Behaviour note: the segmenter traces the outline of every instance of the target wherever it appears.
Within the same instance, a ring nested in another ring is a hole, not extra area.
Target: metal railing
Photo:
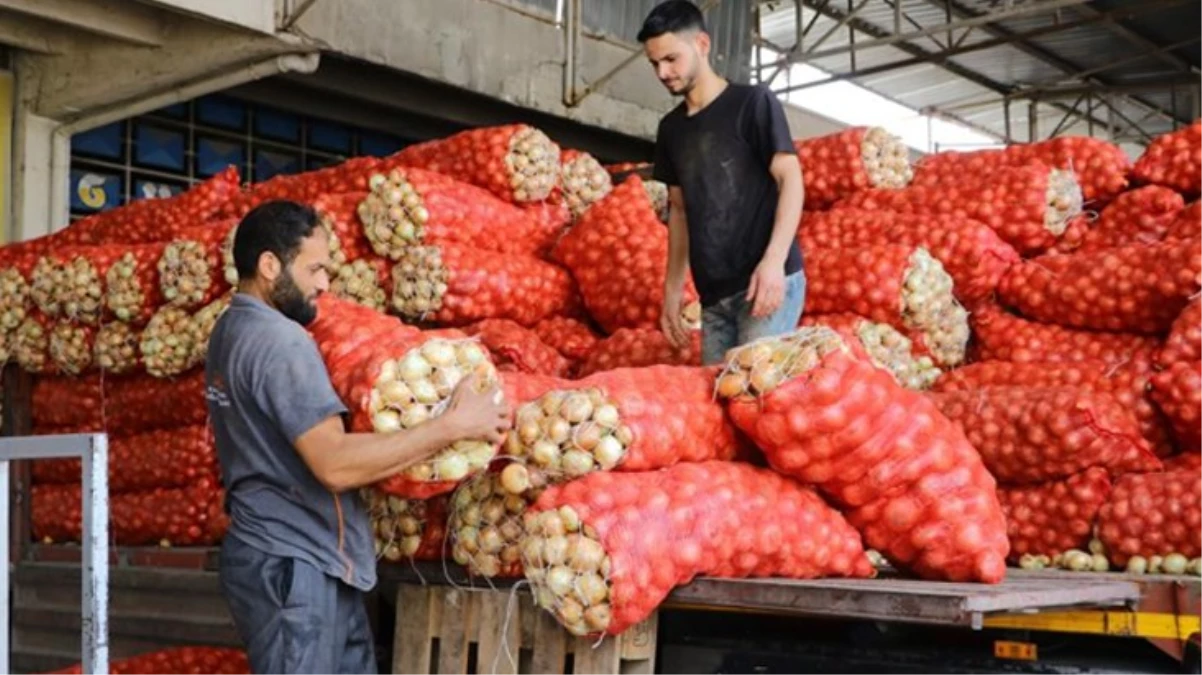
[[[104,433],[0,438],[0,542],[9,542],[10,512],[10,461],[27,459],[78,458],[82,462],[82,517],[81,566],[82,570],[81,659],[83,673],[107,673],[109,664],[108,653],[108,626],[107,622],[109,561],[108,550],[109,519],[108,466],[108,438]],[[9,663],[11,635],[10,603],[11,593],[9,572],[13,561],[9,560],[7,564],[0,566],[0,586],[4,601],[0,603],[0,673],[10,673]]]

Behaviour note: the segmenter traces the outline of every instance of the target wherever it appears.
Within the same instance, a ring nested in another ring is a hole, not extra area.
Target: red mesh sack
[[[914,214],[941,214],[976,220],[992,228],[1000,238],[1024,254],[1048,250],[1065,231],[1070,220],[1081,211],[1082,203],[1079,187],[1070,173],[1038,164],[1030,166],[1004,167],[985,173],[960,173],[954,179],[933,184],[911,186],[901,190],[870,190],[851,195],[839,206]]]
[[[1135,418],[1114,399],[1105,394],[1072,388],[993,387],[972,391],[931,393],[932,400],[948,419],[959,425],[994,477],[1003,484],[1032,484],[1064,478],[1094,466],[1108,469],[1113,474],[1161,470],[1162,466],[1140,434]]]
[[[509,202],[538,202],[546,199],[558,183],[560,164],[560,149],[544,133],[528,125],[517,124],[467,130],[448,137],[410,146],[387,158],[402,165],[434,171],[483,188]]]
[[[552,250],[562,236],[571,225],[573,221],[573,216],[566,203],[552,201],[522,204],[518,207],[537,224],[535,251],[536,255],[541,258],[549,258]]]
[[[104,303],[108,314],[117,320],[135,325],[144,325],[165,302],[159,277],[158,264],[169,244],[164,242],[131,246],[121,246],[118,259],[109,267],[105,276],[105,287]]]
[[[1158,457],[1165,457],[1173,451],[1166,420],[1147,394],[1154,371],[1148,359],[1136,359],[1122,365],[1115,365],[1099,360],[1087,360],[1058,363],[1049,362],[1015,363],[1000,361],[985,361],[973,364],[945,373],[935,384],[935,391],[969,391],[991,387],[1068,387],[1108,394],[1139,421],[1140,433]]]
[[[65,247],[57,249],[54,254],[65,270],[65,276],[55,289],[62,316],[72,321],[93,325],[98,324],[103,316],[107,316],[105,298],[106,281],[111,274],[117,274],[114,268],[127,252],[131,251],[130,246],[123,244],[97,246]]]
[[[447,519],[448,501],[445,495],[425,500],[406,500],[375,490],[365,490],[369,515],[373,529],[377,556],[386,561],[395,563],[404,560],[429,561],[442,559],[447,531]]]
[[[1202,190],[1202,119],[1182,128],[1159,136],[1152,140],[1132,168],[1131,177],[1137,181],[1166,186],[1188,195],[1198,195]]]
[[[140,353],[141,330],[121,322],[112,322],[102,325],[95,335],[94,346],[95,367],[105,371],[111,375],[126,375],[144,370],[145,365]]]
[[[888,323],[911,337],[921,350],[932,355],[940,365],[954,365],[963,361],[969,336],[968,313],[954,301],[953,282],[940,263],[922,247],[882,244],[856,248],[806,248],[805,253],[807,277],[806,311],[816,313],[851,312],[878,322]]]
[[[1162,349],[1157,356],[1157,363],[1164,367],[1180,361],[1196,361],[1202,358],[1202,299],[1194,298],[1181,312],[1173,323]]]
[[[504,454],[524,460],[530,472],[546,474],[550,480],[570,479],[597,470],[645,471],[679,463],[733,459],[742,448],[742,440],[713,395],[714,368],[659,366],[602,372],[546,394],[516,409],[515,433],[509,433]]]
[[[342,265],[363,258],[372,250],[360,216],[360,206],[370,193],[365,191],[341,193],[326,193],[313,200],[312,205],[331,237],[331,258],[335,265]]]
[[[28,372],[39,375],[54,375],[60,372],[58,366],[51,357],[49,349],[50,337],[55,322],[40,312],[34,310],[8,339],[10,352],[20,367]]]
[[[764,452],[772,468],[819,488],[863,535],[866,545],[881,552],[898,566],[930,579],[999,583],[1004,576],[1008,545],[1005,522],[997,501],[995,480],[957,426],[941,415],[932,400],[899,386],[890,374],[854,356],[839,335],[828,327],[804,328],[788,336],[758,341],[732,351],[718,383],[718,395],[730,399],[728,410],[732,419]]]
[[[257,206],[272,200],[287,200],[310,204],[323,194],[367,191],[370,176],[375,172],[388,170],[396,165],[378,157],[361,156],[352,158],[338,164],[298,174],[277,175],[266,181],[254,184],[228,202],[218,216],[240,218]]]
[[[516,407],[540,397],[550,391],[571,386],[570,381],[558,377],[516,372],[500,372],[501,384],[506,400]]]
[[[577,150],[567,149],[562,152],[560,158],[560,185],[559,190],[570,212],[572,218],[577,218],[593,204],[611,191],[613,186],[611,176],[601,164],[589,153]]]
[[[523,210],[474,185],[460,182],[441,174],[414,168],[398,168],[386,175],[378,174],[371,179],[371,190],[359,208],[366,236],[376,254],[398,261],[410,246],[454,244],[503,253],[534,254],[543,243],[540,223]]]
[[[553,257],[571,271],[590,315],[609,334],[620,328],[659,328],[662,310],[668,251],[668,231],[660,222],[648,200],[641,179],[634,175],[592,206],[555,246]],[[690,278],[683,292],[684,313],[687,324],[700,321],[700,309],[696,293]]]
[[[1164,461],[1164,467],[1165,471],[1189,471],[1196,474],[1202,470],[1202,453],[1196,452],[1184,452],[1169,458]]]
[[[311,325],[309,329],[323,354],[333,387],[350,411],[350,429],[356,432],[388,433],[416,427],[443,412],[445,402],[465,375],[477,371],[483,373],[483,384],[496,381],[496,372],[483,346],[455,331],[423,333],[400,325],[377,333],[348,350],[338,349],[336,329],[340,326],[332,322]],[[402,498],[423,499],[450,492],[461,479],[485,469],[496,454],[497,448],[488,442],[464,439],[456,442],[427,461],[419,463],[376,485],[382,491]]]
[[[113,494],[158,488],[185,487],[205,478],[219,481],[217,459],[212,434],[206,423],[131,435],[117,435],[109,438],[109,490]],[[78,459],[36,460],[32,466],[32,478],[35,483],[79,483],[81,476],[81,465]]]
[[[973,314],[972,321],[975,354],[977,359],[1032,363],[1052,362],[1067,363],[1099,359],[1116,365],[1133,360],[1150,360],[1160,347],[1160,342],[1154,338],[1126,333],[1107,333],[1077,330],[1060,326],[1029,321],[994,307],[982,307]]]
[[[987,176],[1005,167],[1021,167],[1037,162],[1053,168],[1070,171],[1075,174],[1087,203],[1095,202],[1104,203],[1123,191],[1128,184],[1127,175],[1131,162],[1124,151],[1113,143],[1089,137],[1063,136],[1039,142],[1013,145],[1005,148],[967,152],[942,152],[925,156],[917,163],[913,184],[928,185],[956,182],[964,175]]]
[[[570,360],[575,361],[583,360],[603,338],[596,333],[583,321],[561,316],[551,316],[537,323],[534,327],[535,332],[543,342],[555,348],[564,356]]]
[[[1098,514],[1098,536],[1105,546],[1111,562],[1125,566],[1131,556],[1166,556],[1175,552],[1190,560],[1202,555],[1202,485],[1196,470],[1180,470],[1145,474],[1128,474],[1117,479],[1107,501]]]
[[[123,244],[132,245],[168,241],[187,228],[217,217],[219,211],[240,193],[240,177],[236,167],[230,166],[221,172],[180,194],[169,198],[136,200],[127,205],[82,218],[67,228],[78,235],[75,244]]]
[[[941,372],[929,356],[920,355],[915,349],[911,340],[888,324],[874,322],[851,313],[833,314],[810,314],[803,317],[800,326],[826,326],[838,332],[857,357],[868,361],[892,374],[899,384],[909,389],[918,390],[928,389],[940,376]]]
[[[950,215],[904,214],[889,211],[841,208],[830,211],[806,211],[799,230],[799,239],[805,249],[830,249],[863,247],[887,244],[924,247],[941,263],[954,281],[955,295],[963,302],[975,302],[991,296],[1005,271],[1021,259],[1012,247],[1000,239],[992,229],[979,222]]]
[[[418,329],[403,324],[399,319],[348,300],[327,293],[319,295],[316,301],[317,315],[307,328],[314,338],[328,368],[334,366],[341,367],[343,358],[361,358],[363,346],[391,335],[409,332],[417,335]]]
[[[207,418],[204,373],[198,370],[178,379],[161,379],[142,374],[125,377],[91,375],[79,378],[59,377],[45,377],[35,380],[32,395],[31,417],[33,430],[67,427],[103,431],[117,435],[173,428],[204,423]]]
[[[1093,221],[1089,214],[1083,213],[1070,220],[1068,226],[1057,242],[1047,252],[1056,253],[1066,254],[1078,250],[1092,231]]]
[[[229,648],[184,646],[171,648],[110,661],[109,672],[113,675],[156,675],[166,673],[205,673],[213,675],[247,675],[252,672],[247,655],[242,650]],[[53,672],[62,675],[77,675],[81,673],[81,663],[70,668]]]
[[[225,276],[222,255],[222,245],[232,229],[237,225],[237,220],[227,219],[205,223],[180,231],[166,246],[156,266],[158,272],[161,294],[169,306],[192,309],[208,304],[231,288]]]
[[[1186,206],[1166,227],[1165,240],[1189,240],[1194,241],[1194,246],[1198,245],[1196,240],[1202,237],[1202,202],[1194,201]]]
[[[532,256],[503,254],[450,244],[437,246],[417,246],[408,248],[400,260],[392,269],[392,308],[404,317],[447,325],[460,326],[486,319],[508,319],[529,327],[548,316],[570,311],[578,297],[571,276],[561,268]]]
[[[60,321],[54,324],[50,332],[47,351],[55,371],[70,375],[79,375],[94,369],[94,360],[95,340],[97,332],[96,327],[75,324],[65,321]]]
[[[658,329],[634,329],[622,328],[598,343],[579,365],[576,375],[583,378],[595,373],[623,368],[640,368],[654,365],[701,366],[701,331],[690,331],[690,344],[681,350],[670,343],[665,335]]]
[[[1072,549],[1085,550],[1090,542],[1095,518],[1111,491],[1111,481],[1105,469],[1094,467],[1064,479],[1031,486],[998,488],[998,498],[1006,518],[1011,548],[1010,557],[1014,562],[1026,555],[1042,555],[1054,557]]]
[[[1083,252],[1095,251],[1137,243],[1148,244],[1159,242],[1164,238],[1169,226],[1177,217],[1185,204],[1181,196],[1172,190],[1158,186],[1146,186],[1122,193],[1104,208],[1093,228],[1083,238],[1079,250]]]
[[[571,364],[558,351],[543,342],[534,331],[508,320],[490,319],[468,326],[463,330],[469,335],[476,336],[489,350],[498,369],[503,372],[509,370],[526,373],[563,377]]]
[[[679,465],[663,471],[628,474],[597,473],[544,492],[526,517],[528,534],[521,549],[522,562],[539,606],[549,610],[572,634],[618,634],[649,616],[672,589],[700,575],[723,578],[772,577],[783,578],[870,577],[875,574],[855,530],[814,492],[770,471],[743,464],[717,461]]]
[[[1183,450],[1190,452],[1202,451],[1202,387],[1202,362],[1196,361],[1189,362],[1177,362],[1164,371],[1152,377],[1150,397],[1163,412],[1169,421],[1175,437]]]
[[[110,541],[119,546],[210,546],[219,543],[229,524],[223,509],[223,492],[213,479],[202,479],[186,488],[165,488],[111,495],[109,515]],[[31,491],[31,517],[33,538],[46,543],[79,542],[81,535],[82,502],[79,485],[33,485]]]
[[[0,332],[10,333],[28,318],[29,313],[33,308],[31,284],[34,270],[39,260],[54,243],[53,235],[33,240],[14,243],[0,247]],[[46,288],[44,294],[54,289]]]
[[[1194,243],[1173,241],[1149,246],[1135,245],[1109,249],[1091,254],[1079,253],[1063,256],[1049,255],[1014,266],[1007,273],[998,288],[1001,301],[1034,320],[1074,327],[1155,335],[1166,333],[1191,296],[1202,290],[1202,250]]]
[[[806,192],[806,207],[823,209],[849,194],[870,188],[900,188],[908,184],[913,175],[908,159],[909,151],[903,142],[880,127],[855,127],[821,137],[793,141],[802,167]]]

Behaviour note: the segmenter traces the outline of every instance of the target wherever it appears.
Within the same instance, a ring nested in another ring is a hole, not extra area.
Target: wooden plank
[[[438,673],[452,674],[467,673],[470,647],[469,622],[471,618],[470,609],[472,598],[475,594],[457,589],[447,589],[443,597],[439,644]]]
[[[568,644],[568,636],[565,630],[561,627],[550,613],[540,608],[535,607],[535,623],[533,649],[533,657],[530,670],[535,673],[563,673],[565,669]]]
[[[654,671],[658,632],[658,613],[653,613],[649,618],[629,628],[621,637],[621,668],[620,672],[624,675],[651,675]]]
[[[530,594],[524,593],[519,596],[519,610],[521,647],[528,650],[533,650],[535,643],[535,634],[538,615],[541,611],[534,603],[533,598]]]
[[[395,631],[393,642],[394,648],[392,673],[427,674],[431,672],[432,646],[430,631],[430,617],[432,602],[432,595],[429,588],[406,584],[401,584],[397,590]]]
[[[574,638],[574,665],[573,672],[577,674],[587,674],[618,673],[621,659],[621,650],[618,639],[611,637],[605,637],[598,646],[596,639],[584,638]]]
[[[521,630],[518,598],[516,594],[499,591],[487,591],[475,594],[479,597],[479,630],[476,672],[497,675],[517,675],[520,652]]]

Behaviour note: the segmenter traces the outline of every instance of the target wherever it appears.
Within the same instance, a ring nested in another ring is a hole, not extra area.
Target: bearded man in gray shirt
[[[454,393],[446,413],[416,428],[389,434],[348,434],[343,417],[348,411],[334,391],[319,351],[304,327],[316,319],[315,297],[328,289],[329,245],[316,213],[309,206],[279,200],[256,207],[239,224],[232,251],[241,284],[228,309],[216,325],[210,338],[206,368],[206,393],[231,523],[220,552],[220,581],[255,673],[376,673],[374,644],[362,596],[376,584],[374,545],[369,518],[357,490],[393,475],[461,439],[500,441],[510,425],[508,410],[494,399],[495,389],[477,393],[475,377],[466,378]]]

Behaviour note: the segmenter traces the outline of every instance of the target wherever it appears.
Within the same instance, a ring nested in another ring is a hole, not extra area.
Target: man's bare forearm
[[[460,439],[450,420],[444,417],[437,417],[414,428],[390,433],[348,433],[338,436],[341,440],[323,454],[319,477],[333,490],[342,491],[370,485],[390,477],[426,459]]]
[[[688,271],[689,242],[686,215],[684,210],[683,201],[673,199],[670,206],[668,227],[669,231],[669,239],[667,271],[665,281],[665,292],[679,294],[683,287]]]
[[[804,203],[804,185],[801,169],[796,157],[792,155],[785,155],[774,160],[773,174],[777,181],[779,194],[772,234],[764,256],[765,260],[777,262],[783,265],[793,242],[796,238]]]

